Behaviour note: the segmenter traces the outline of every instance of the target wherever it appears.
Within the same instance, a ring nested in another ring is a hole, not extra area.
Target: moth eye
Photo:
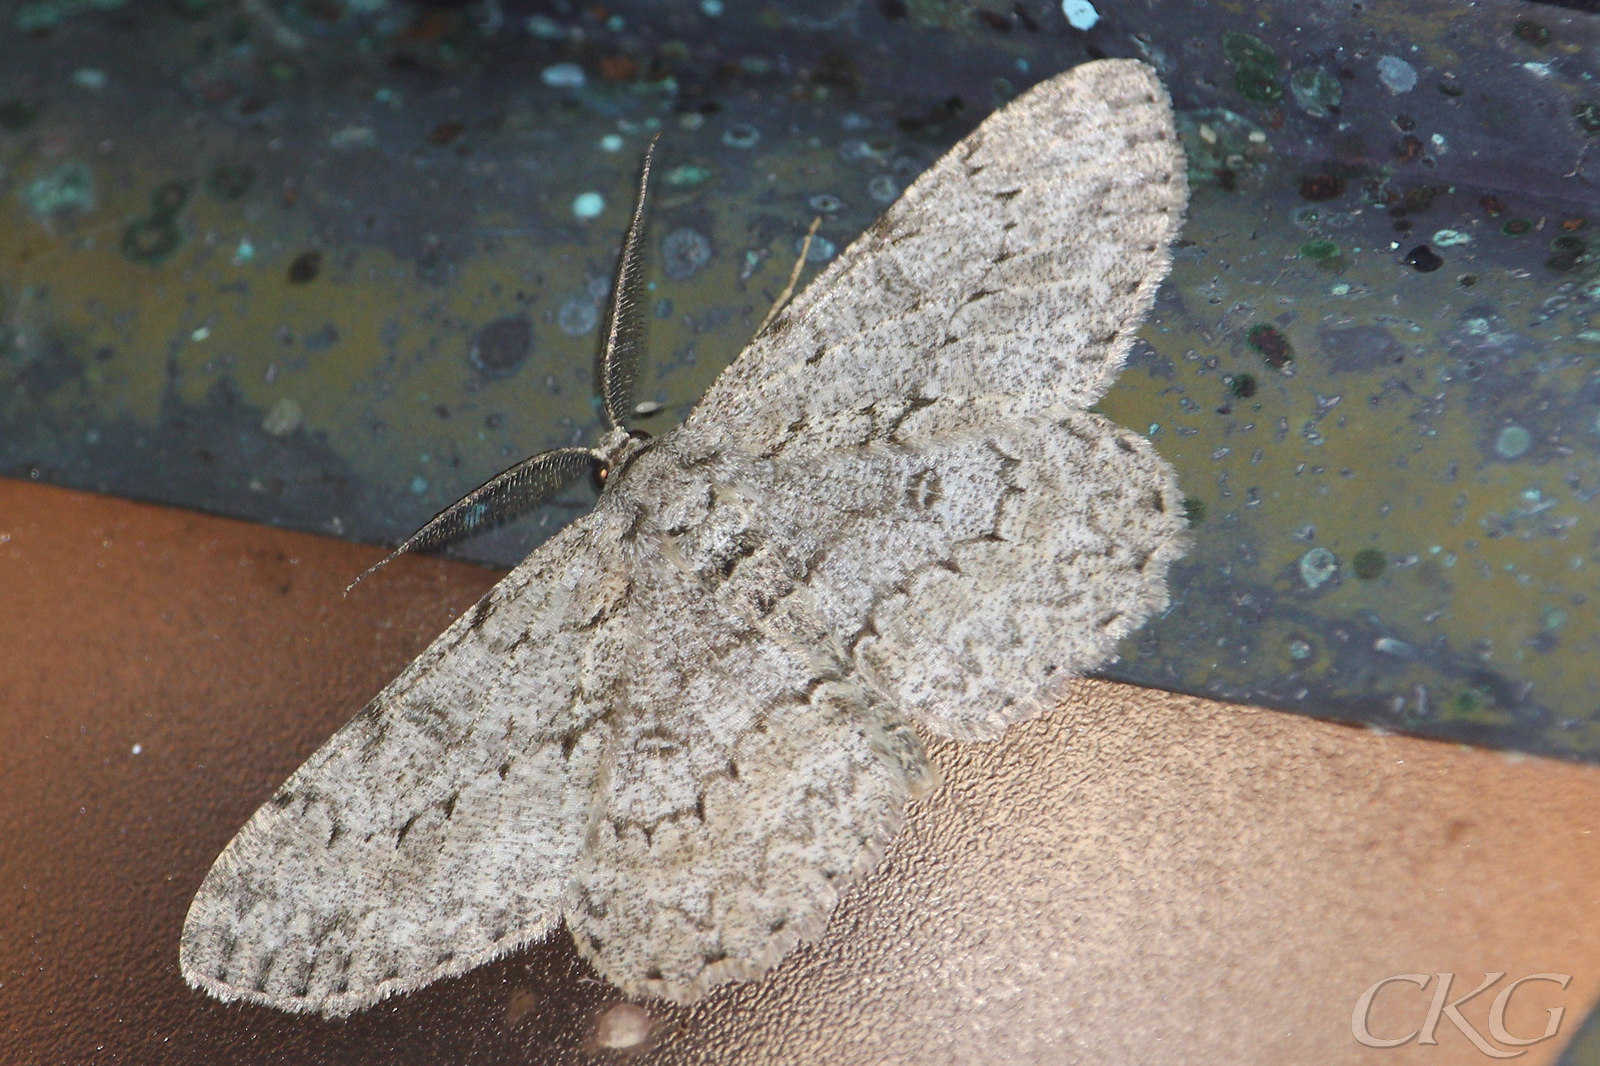
[[[594,488],[598,491],[602,491],[606,485],[610,472],[609,464],[598,463],[593,467],[591,478]]]

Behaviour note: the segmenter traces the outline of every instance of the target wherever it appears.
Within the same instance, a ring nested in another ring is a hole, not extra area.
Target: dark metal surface
[[[408,6],[389,2],[43,2],[10,6],[0,44],[0,470],[368,541],[397,542],[474,484],[532,452],[596,439],[594,351],[641,149],[662,131],[646,300],[651,338],[639,397],[663,406],[643,427],[665,429],[746,342],[780,288],[809,218],[825,218],[810,257],[825,262],[949,144],[1023,86],[1095,55],[1139,55],[1159,68],[1179,108],[1196,193],[1174,274],[1105,413],[1150,434],[1189,492],[1197,541],[1176,572],[1173,611],[1128,642],[1110,677],[1435,735],[1592,760],[1600,749],[1599,596],[1600,272],[1588,250],[1597,195],[1589,169],[1600,109],[1590,67],[1597,22],[1587,15],[1501,3],[1099,4],[1100,23],[1079,31],[1055,4],[841,3]],[[577,489],[522,523],[463,545],[465,557],[506,566],[588,504]]]

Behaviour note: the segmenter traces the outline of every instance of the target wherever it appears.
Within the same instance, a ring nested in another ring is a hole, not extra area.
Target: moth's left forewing
[[[589,623],[626,591],[612,536],[592,515],[557,534],[444,633],[366,708],[322,746],[246,824],[218,858],[191,905],[181,941],[180,962],[186,980],[223,1000],[245,1000],[288,1010],[341,1015],[472,967],[545,935],[559,919],[573,867],[587,830],[604,739],[595,721],[603,709],[584,702],[581,680]]]

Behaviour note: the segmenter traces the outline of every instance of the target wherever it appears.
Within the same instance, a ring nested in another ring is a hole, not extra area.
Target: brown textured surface
[[[1561,1034],[1516,1061],[1551,1062],[1600,991],[1600,848],[1592,834],[1600,804],[1600,770],[1395,737],[1102,683],[1083,683],[1068,706],[987,746],[934,745],[947,785],[916,811],[885,865],[846,904],[823,941],[790,958],[770,980],[723,994],[691,1012],[649,1007],[658,1024],[652,1062],[1488,1062],[1446,1021],[1435,1047],[1364,1050],[1350,1037],[1350,1008],[1365,986],[1391,973],[1456,971],[1460,996],[1491,970],[1574,974],[1565,994],[1547,986],[1513,1002],[1512,1031],[1538,1032],[1546,1006],[1568,1007]],[[616,995],[589,977],[564,938],[338,1024],[208,1003],[184,987],[176,972],[176,937],[189,898],[219,846],[289,771],[493,579],[492,574],[434,560],[408,560],[345,601],[338,591],[375,553],[338,542],[20,483],[0,482],[0,893],[0,1060],[6,1063],[531,1062],[618,1060],[592,1043],[598,1020]],[[1398,1035],[1418,1026],[1429,995],[1398,985],[1372,1014],[1375,1032]],[[1481,1031],[1492,991],[1462,1009]]]

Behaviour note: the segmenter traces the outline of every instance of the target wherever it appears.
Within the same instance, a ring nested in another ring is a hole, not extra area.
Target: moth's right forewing
[[[603,708],[584,705],[580,677],[590,623],[625,594],[626,576],[615,553],[614,532],[590,516],[551,539],[454,624],[366,708],[317,751],[249,821],[219,857],[192,903],[180,946],[185,979],[223,1000],[246,1000],[289,1010],[342,1015],[480,964],[541,937],[557,922],[575,858],[583,845],[603,746],[596,720]]]
[[[987,395],[1007,395],[1016,416],[1057,407],[1087,408],[1110,386],[1171,262],[1167,246],[1177,233],[1187,199],[1186,171],[1166,92],[1151,68],[1129,59],[1087,63],[1034,88],[995,114],[930,168],[802,293],[714,384],[683,428],[689,435],[754,454],[770,454],[801,438],[810,444],[859,445],[880,435],[884,418],[915,398],[960,402]]]

